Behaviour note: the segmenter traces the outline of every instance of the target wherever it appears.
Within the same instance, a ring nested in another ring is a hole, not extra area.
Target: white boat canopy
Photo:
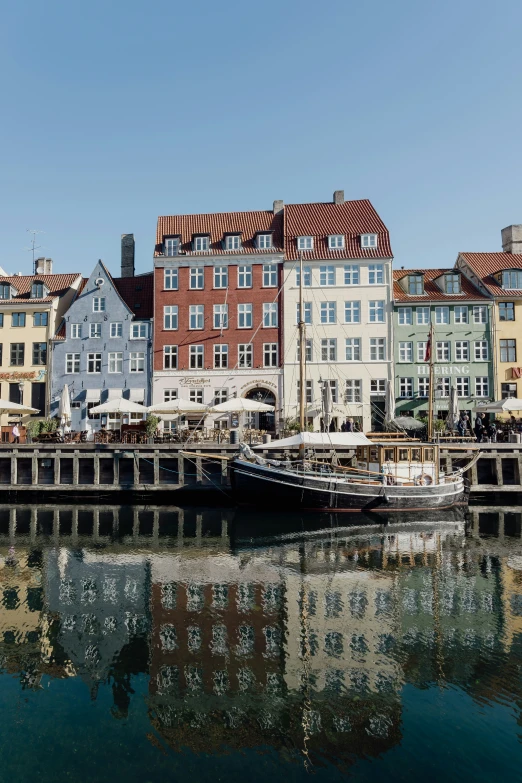
[[[297,448],[302,445],[313,447],[333,448],[337,447],[342,448],[355,448],[359,446],[372,445],[372,441],[367,438],[363,433],[355,432],[334,432],[320,433],[302,432],[280,440],[274,440],[267,444],[261,444],[255,447],[259,449],[286,449]]]
[[[509,398],[489,403],[479,404],[473,409],[476,413],[480,412],[489,413],[499,413],[515,411],[522,411],[522,399],[516,398]]]

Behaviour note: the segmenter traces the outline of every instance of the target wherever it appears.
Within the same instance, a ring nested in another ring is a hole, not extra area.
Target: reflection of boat
[[[419,512],[379,514],[361,512],[349,515],[325,512],[319,513],[298,512],[273,515],[261,511],[239,510],[235,513],[230,532],[231,543],[234,548],[249,548],[304,541],[320,541],[340,536],[375,535],[394,535],[404,532],[409,534],[417,532],[422,533],[442,530],[464,532],[465,518],[465,508],[456,507],[441,514],[440,511],[430,510]]]

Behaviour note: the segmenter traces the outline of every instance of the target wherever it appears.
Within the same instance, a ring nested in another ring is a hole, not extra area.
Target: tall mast
[[[434,357],[433,330],[433,324],[430,320],[429,345],[430,345],[429,368],[429,399],[428,422],[428,441],[433,440],[433,432],[434,392],[435,394],[434,385],[434,365],[433,361]]]
[[[299,256],[300,281],[299,290],[299,340],[300,350],[299,354],[300,358],[299,369],[300,386],[299,403],[299,415],[300,431],[305,432],[305,402],[306,398],[305,379],[306,340],[306,332],[304,319],[303,302],[303,263],[302,252]]]

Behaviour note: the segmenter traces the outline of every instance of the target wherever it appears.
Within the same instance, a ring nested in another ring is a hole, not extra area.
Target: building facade
[[[33,275],[0,276],[0,324],[3,341],[0,345],[0,380],[1,384],[0,397],[36,408],[39,412],[35,417],[45,417],[49,410],[49,378],[52,370],[51,357],[48,350],[49,342],[74,297],[81,282],[81,275],[77,273],[59,275],[48,273]],[[46,259],[45,271],[52,269],[52,260]],[[25,425],[31,420],[31,416],[23,416],[21,422]],[[6,425],[10,418],[3,413],[2,424]]]
[[[276,431],[282,407],[281,333],[281,280],[283,260],[283,202],[274,202],[273,211],[260,211],[159,217],[154,263],[154,350],[152,399],[155,404],[177,398],[191,400],[209,405],[235,397],[253,398],[275,406],[276,414],[253,414],[247,423],[254,427],[270,431]],[[231,416],[216,415],[206,420],[216,426],[229,426]],[[165,416],[165,428],[171,427],[175,417]]]
[[[300,254],[303,260],[303,316],[306,332],[306,413],[308,422],[317,432],[322,425],[322,393],[326,382],[331,386],[334,408],[333,425],[338,429],[345,418],[352,417],[360,430],[367,431],[382,428],[386,382],[392,379],[392,253],[388,231],[369,201],[344,201],[344,191],[335,191],[332,203],[292,204],[285,207],[284,358],[285,418],[293,421],[299,417],[299,341],[298,337]]]
[[[429,401],[429,363],[426,355],[430,326],[433,325],[434,397],[434,417],[443,418],[447,415],[451,385],[455,385],[461,410],[471,411],[476,404],[490,399],[493,392],[493,368],[491,344],[491,302],[464,276],[454,269],[420,269],[394,271],[394,346],[396,415],[427,416]]]
[[[56,416],[64,384],[68,384],[71,402],[72,430],[96,430],[103,426],[118,430],[122,422],[120,414],[90,415],[90,409],[114,397],[123,397],[146,405],[150,404],[150,385],[152,354],[151,318],[152,314],[152,274],[113,278],[104,264],[99,260],[88,279],[83,281],[78,294],[68,310],[53,340],[53,361],[51,413]],[[135,423],[142,418],[141,414],[131,414],[128,423]]]
[[[495,380],[492,395],[496,400],[522,396],[522,337],[519,331],[519,325],[522,320],[522,225],[512,225],[502,230],[502,240],[503,252],[483,253],[461,252],[457,258],[456,267],[486,296],[491,300],[492,325],[491,329]]]

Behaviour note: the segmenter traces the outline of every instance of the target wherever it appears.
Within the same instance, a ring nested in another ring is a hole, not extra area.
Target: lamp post
[[[24,382],[22,381],[20,381],[18,385],[19,391],[19,400],[20,404],[23,404],[23,398]]]

